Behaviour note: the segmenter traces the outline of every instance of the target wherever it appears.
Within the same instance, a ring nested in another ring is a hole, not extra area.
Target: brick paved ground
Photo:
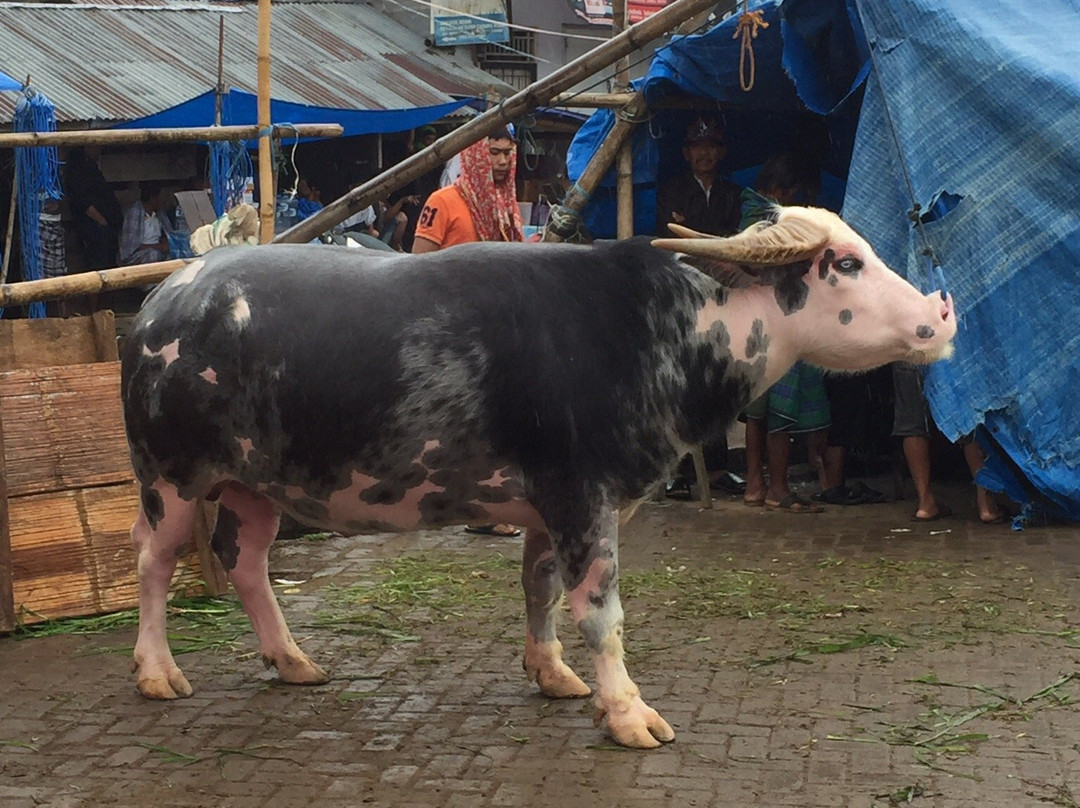
[[[516,556],[521,542],[466,538],[457,529],[418,535],[278,542],[272,559],[275,578],[304,582],[277,586],[288,618],[305,648],[334,674],[321,688],[280,687],[259,665],[250,633],[238,645],[179,656],[197,694],[175,703],[150,703],[136,695],[128,664],[133,627],[92,635],[0,640],[0,807],[83,806],[289,808],[308,806],[675,806],[781,806],[853,808],[909,804],[931,808],[983,808],[1080,804],[1080,679],[1077,609],[1080,528],[1060,527],[1011,531],[972,522],[970,506],[957,519],[919,526],[907,521],[912,502],[855,507],[813,516],[777,515],[729,501],[707,513],[685,504],[646,505],[624,533],[622,554],[631,673],[676,730],[677,742],[651,753],[613,749],[595,727],[586,701],[549,702],[537,695],[520,670],[522,610],[510,566],[484,567],[498,552]],[[387,564],[422,553],[427,561],[455,564],[471,594],[469,609],[365,606],[352,634],[326,622],[335,597],[358,583],[386,583]],[[581,642],[566,629],[567,658],[587,680],[592,676]],[[950,493],[955,508],[968,495],[959,487]]]

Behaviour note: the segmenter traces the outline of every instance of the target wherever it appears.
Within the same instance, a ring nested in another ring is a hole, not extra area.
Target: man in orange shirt
[[[515,189],[516,159],[516,146],[508,131],[502,130],[466,148],[461,154],[462,173],[453,184],[435,191],[428,198],[418,221],[412,253],[425,253],[463,243],[479,241],[523,241],[522,222]]]
[[[515,189],[516,160],[516,145],[508,131],[502,130],[470,146],[461,152],[461,173],[454,183],[432,193],[428,198],[419,219],[413,244],[413,253],[426,253],[464,243],[480,241],[523,241],[522,222]],[[520,530],[509,524],[468,525],[465,532],[507,537],[520,536]]]

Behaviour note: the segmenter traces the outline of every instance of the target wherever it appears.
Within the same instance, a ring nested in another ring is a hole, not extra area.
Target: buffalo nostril
[[[916,330],[916,335],[921,339],[929,339],[933,337],[935,333],[934,329],[927,325],[920,325]]]

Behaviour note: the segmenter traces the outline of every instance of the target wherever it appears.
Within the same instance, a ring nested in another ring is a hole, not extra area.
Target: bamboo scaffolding
[[[114,129],[44,132],[6,133],[0,134],[0,148],[9,148],[72,145],[112,145],[165,142],[249,140],[257,138],[259,131],[259,125],[239,125],[231,126],[187,127],[159,129],[138,129],[122,130]],[[276,138],[321,137],[339,137],[343,132],[343,126],[335,123],[314,123],[273,127],[272,136]]]
[[[476,141],[539,106],[550,103],[551,99],[583,78],[611,65],[687,20],[715,5],[715,0],[678,0],[540,80],[535,82],[486,112],[385,172],[363,184],[275,238],[275,242],[303,243],[308,241],[447,160]]]
[[[549,106],[571,108],[622,108],[633,98],[633,92],[617,92],[608,93],[585,92],[581,93],[573,92],[560,93],[552,98]],[[649,105],[651,109],[715,109],[716,101],[705,97],[680,95],[662,98]]]

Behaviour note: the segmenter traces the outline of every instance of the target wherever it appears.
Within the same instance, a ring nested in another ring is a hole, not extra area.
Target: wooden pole
[[[273,237],[274,232],[275,194],[275,187],[271,157],[272,143],[270,128],[271,119],[270,110],[270,44],[271,4],[270,0],[258,0],[258,108],[259,144],[258,148],[260,215],[260,243],[268,243]]]
[[[603,93],[585,92],[581,93],[567,92],[556,95],[551,101],[549,106],[572,108],[582,107],[587,108],[622,108],[633,98],[633,92],[621,92]],[[699,96],[680,96],[661,97],[649,106],[653,109],[716,109],[715,99]]]
[[[481,138],[550,100],[582,79],[614,63],[621,57],[641,48],[690,17],[714,5],[717,0],[678,0],[521,91],[383,173],[359,186],[275,238],[274,242],[307,242],[387,194],[419,177]]]
[[[634,234],[633,183],[633,141],[631,137],[627,137],[619,149],[616,161],[616,185],[617,239],[631,238]],[[627,26],[627,0],[613,0],[613,36],[617,36]],[[629,88],[629,56],[624,56],[617,64],[615,90],[623,90]]]
[[[24,305],[31,303],[96,293],[160,282],[174,272],[188,264],[193,259],[175,259],[154,263],[121,267],[11,284],[0,285],[0,307]]]
[[[13,164],[13,177],[8,220],[6,228],[5,245],[2,262],[2,267],[0,267],[0,285],[6,282],[13,244],[14,223],[17,200],[17,186],[18,174],[17,165]]]
[[[70,145],[109,145],[143,143],[240,140],[256,139],[259,133],[259,125],[240,125],[235,126],[185,127],[160,129],[100,130],[78,130],[36,133],[30,132],[0,134],[0,148]],[[281,127],[275,126],[272,133],[273,137],[338,137],[343,133],[343,126],[335,123],[315,123]]]
[[[222,105],[224,90],[224,46],[225,32],[224,15],[220,15],[219,20],[218,54],[217,71],[217,81],[215,91],[215,115],[214,126],[220,126],[222,121]]]

